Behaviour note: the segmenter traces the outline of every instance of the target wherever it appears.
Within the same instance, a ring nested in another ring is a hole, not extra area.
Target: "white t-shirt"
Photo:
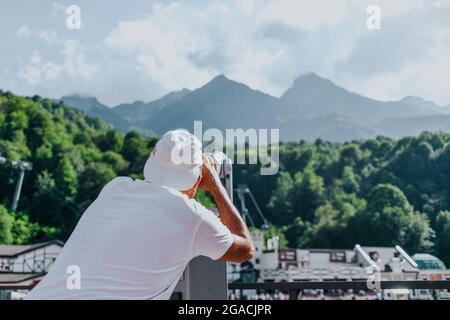
[[[25,299],[168,299],[175,287],[187,264],[193,258],[201,254],[216,260],[224,255],[234,241],[231,233],[212,212],[194,200],[175,190],[146,182],[125,177],[118,177],[108,183],[83,215],[50,271],[38,285],[27,295]]]

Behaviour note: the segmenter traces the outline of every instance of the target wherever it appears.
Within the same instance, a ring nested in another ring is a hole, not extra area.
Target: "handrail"
[[[244,283],[228,283],[228,289],[244,290],[248,289],[267,290],[287,290],[320,289],[342,289],[347,290],[351,289],[362,290],[369,290],[366,281],[297,281],[293,282],[266,282]],[[380,281],[380,288],[383,289],[450,289],[450,280],[430,281],[426,280],[402,281],[392,281]]]
[[[289,297],[292,301],[296,299],[300,290],[316,289],[331,290],[329,289],[354,290],[368,290],[367,281],[307,281],[285,282],[268,282],[246,283],[228,283],[228,290],[249,290],[253,289],[258,290],[281,290],[289,292]],[[389,289],[429,289],[450,290],[450,280],[428,281],[430,280],[398,281],[388,281],[379,281],[380,288],[384,290]],[[20,285],[15,286],[13,285],[8,286],[0,286],[0,290],[23,289],[31,289],[32,286]]]
[[[311,289],[320,289],[327,290],[332,289],[351,290],[364,290],[371,291],[368,285],[367,281],[359,281],[306,281],[284,282],[266,282],[244,283],[229,283],[227,287],[231,290],[249,290],[253,289],[258,290],[279,290],[288,291],[290,300],[296,300],[300,290]],[[425,280],[403,281],[398,281],[384,280],[377,283],[378,288],[383,289],[445,289],[450,290],[450,280],[432,281]]]

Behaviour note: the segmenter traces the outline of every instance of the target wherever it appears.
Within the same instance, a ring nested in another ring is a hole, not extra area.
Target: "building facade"
[[[21,298],[25,292],[29,290],[40,281],[43,277],[50,269],[63,247],[63,243],[59,241],[51,241],[49,242],[27,245],[0,245],[0,299]]]

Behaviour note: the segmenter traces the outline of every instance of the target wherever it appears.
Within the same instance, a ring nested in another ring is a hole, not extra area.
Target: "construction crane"
[[[248,187],[248,186],[244,184],[240,184],[237,189],[234,190],[237,194],[240,201],[241,210],[241,214],[243,218],[247,224],[247,220],[251,226],[256,227],[256,226],[251,216],[249,215],[248,210],[246,206],[245,199],[245,195],[248,194],[251,200],[255,207],[258,214],[262,221],[261,229],[266,230],[270,229],[269,228],[269,224],[251,191]]]

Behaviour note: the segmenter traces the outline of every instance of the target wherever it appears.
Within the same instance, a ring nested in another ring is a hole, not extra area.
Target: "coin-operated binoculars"
[[[226,300],[228,287],[227,278],[227,265],[225,261],[216,261],[204,256],[199,256],[190,261],[177,285],[174,290],[171,299],[178,300]],[[221,152],[215,152],[211,154],[219,166],[218,173],[229,196],[233,201],[232,161],[226,155]],[[220,213],[216,210],[214,210],[217,216]]]

